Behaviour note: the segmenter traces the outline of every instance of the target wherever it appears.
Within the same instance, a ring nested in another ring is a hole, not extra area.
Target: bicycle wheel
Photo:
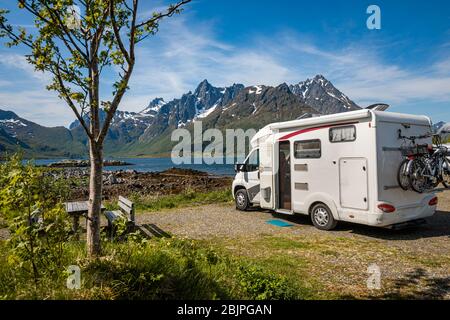
[[[398,171],[397,176],[398,183],[401,188],[406,191],[410,189],[411,186],[410,183],[409,175],[408,170],[408,165],[410,161],[409,159],[404,159],[401,163]]]
[[[410,165],[410,170],[409,175],[411,188],[415,191],[419,193],[422,193],[426,191],[430,187],[430,183],[429,179],[425,176],[427,169],[426,171],[426,166],[425,162],[421,159],[417,158],[411,161],[413,162]]]
[[[442,174],[442,184],[443,184],[445,188],[450,188],[450,161],[447,159],[445,159],[444,166]]]

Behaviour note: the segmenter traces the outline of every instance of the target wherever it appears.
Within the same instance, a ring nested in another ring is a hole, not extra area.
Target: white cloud
[[[26,75],[35,79],[39,80],[43,82],[48,82],[50,78],[48,74],[41,72],[35,71],[34,66],[28,63],[24,55],[19,54],[15,53],[9,53],[1,52],[0,64],[2,64],[4,68],[9,69],[14,69],[12,68],[18,69],[26,73]]]
[[[9,86],[13,84],[13,82],[1,79],[0,80],[0,87],[4,87]]]
[[[56,97],[56,94],[45,90],[38,89],[36,90],[27,90],[16,92],[6,92],[0,91],[0,109],[10,110],[13,111],[21,117],[44,126],[58,126],[62,125],[67,126],[74,120],[74,115],[65,102]]]
[[[450,74],[450,58],[448,58],[437,62],[432,66],[433,70],[438,73],[448,75]]]
[[[234,47],[217,39],[213,32],[214,27],[212,23],[193,24],[188,23],[189,15],[168,21],[162,25],[160,34],[138,51],[138,64],[132,83],[131,99],[127,99],[121,108],[137,110],[147,103],[148,96],[162,96],[167,99],[178,97],[183,93],[194,89],[198,82],[206,78],[214,85],[223,86],[238,82],[248,85],[260,84],[275,85],[283,82],[294,83],[319,73],[323,74],[355,101],[363,105],[380,101],[395,104],[407,103],[417,100],[441,102],[450,100],[450,60],[441,59],[430,67],[410,69],[387,62],[383,58],[384,44],[355,43],[351,46],[336,48],[329,48],[324,44],[318,45],[309,37],[290,32],[254,38],[246,45]]]
[[[236,83],[252,84],[257,83],[275,85],[290,80],[290,71],[282,62],[259,48],[238,48],[216,39],[212,31],[213,27],[212,23],[205,22],[193,25],[187,22],[188,17],[180,16],[164,22],[158,35],[149,39],[145,45],[137,50],[137,64],[130,85],[131,89],[125,98],[122,108],[137,111],[149,102],[148,96],[161,96],[168,100],[178,97],[189,91],[193,91],[198,83],[206,78],[215,86],[226,86]]]

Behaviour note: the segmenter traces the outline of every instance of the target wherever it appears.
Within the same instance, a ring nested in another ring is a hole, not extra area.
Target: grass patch
[[[322,284],[320,278],[315,277],[311,269],[317,264],[309,257],[301,253],[310,252],[316,248],[311,242],[292,239],[280,236],[265,236],[261,239],[216,239],[208,243],[216,249],[238,257],[242,261],[246,261],[252,264],[256,264],[271,273],[276,274],[286,279],[286,281],[296,288],[302,299],[334,299],[338,297],[336,293],[326,290]]]
[[[233,200],[231,190],[228,189],[218,190],[207,192],[199,192],[188,190],[180,194],[153,196],[134,195],[130,197],[133,202],[135,202],[136,210],[142,212],[152,212],[164,209],[170,209],[189,206],[210,204],[227,203],[231,203]],[[112,207],[115,205],[108,205]]]
[[[272,236],[268,237],[264,237],[261,242],[260,245],[266,247],[268,247],[274,249],[307,249],[311,248],[311,243],[309,243],[302,241],[294,240],[289,238],[283,237],[275,237]]]
[[[21,265],[16,265],[5,243],[0,242],[0,299],[143,299],[147,300],[164,299],[303,299],[303,291],[285,277],[268,269],[265,265],[237,258],[223,252],[215,250],[210,246],[200,242],[175,239],[154,239],[150,241],[144,240],[131,240],[122,243],[105,242],[103,258],[91,261],[85,258],[85,245],[81,242],[67,242],[64,248],[63,259],[64,265],[78,265],[81,270],[81,289],[75,290],[67,289],[66,284],[68,273],[63,269],[58,273],[51,276],[44,273],[36,284]]]
[[[416,268],[428,270],[443,268],[449,262],[443,257],[422,257],[402,251],[398,248],[388,247],[379,242],[345,237],[337,237],[325,235],[317,236],[313,235],[303,236],[282,235],[272,236],[267,235],[258,238],[240,239],[215,239],[213,243],[234,255],[239,255],[240,259],[257,263],[266,270],[284,277],[298,288],[303,299],[356,299],[372,297],[389,299],[395,285],[397,278],[383,277],[383,290],[378,292],[368,291],[366,287],[367,273],[367,267],[373,263],[379,264],[382,269],[389,268],[394,258],[400,266],[395,267],[401,272]],[[406,297],[402,292],[402,298]],[[417,285],[412,286],[417,289]]]

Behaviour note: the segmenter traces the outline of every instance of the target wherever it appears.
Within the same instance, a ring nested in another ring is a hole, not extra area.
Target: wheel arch
[[[246,187],[242,185],[239,184],[239,185],[234,186],[233,191],[233,196],[235,195],[237,191],[241,189],[245,189],[246,191]]]
[[[340,221],[337,207],[335,203],[332,199],[331,197],[326,194],[322,193],[315,193],[317,194],[310,195],[306,200],[306,208],[308,208],[308,215],[311,215],[312,208],[316,205],[319,204],[323,204],[327,206],[330,209],[334,219],[338,221],[339,219]]]

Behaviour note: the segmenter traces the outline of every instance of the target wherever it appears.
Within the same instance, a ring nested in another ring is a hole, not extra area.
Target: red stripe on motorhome
[[[296,131],[292,133],[286,135],[278,139],[280,140],[278,141],[287,140],[295,136],[306,133],[322,129],[334,127],[349,125],[356,124],[360,122],[350,122],[348,123],[344,123],[327,125],[316,127],[309,128]]]

